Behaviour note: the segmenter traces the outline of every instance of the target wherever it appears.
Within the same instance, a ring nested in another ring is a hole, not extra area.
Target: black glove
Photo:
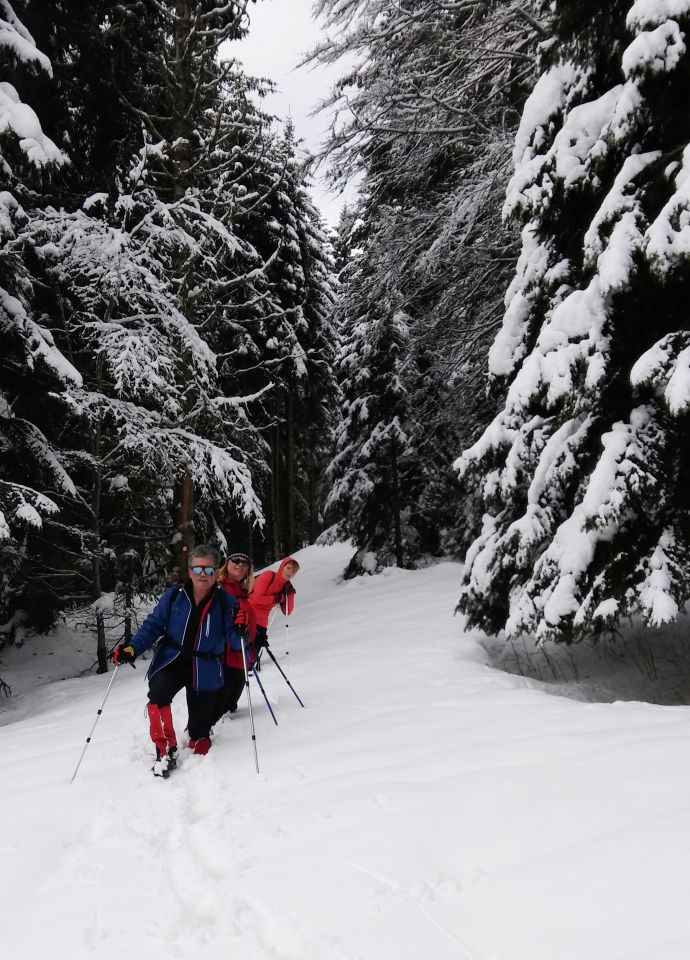
[[[116,664],[129,663],[133,665],[136,657],[136,654],[133,647],[129,644],[120,644],[114,649],[113,656],[113,662]]]
[[[269,643],[267,637],[263,636],[257,636],[255,644],[258,648],[269,648]]]

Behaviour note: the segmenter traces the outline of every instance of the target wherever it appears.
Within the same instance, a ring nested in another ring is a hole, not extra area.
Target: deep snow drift
[[[488,667],[476,635],[464,634],[453,614],[460,568],[449,562],[415,572],[395,571],[336,584],[349,552],[341,545],[301,551],[296,610],[287,632],[279,615],[271,631],[271,646],[307,707],[303,710],[272,665],[261,672],[280,725],[275,727],[256,687],[252,687],[261,774],[255,773],[246,704],[218,728],[208,757],[186,756],[168,782],[153,777],[146,721],[144,666],[121,668],[76,780],[68,784],[110,678],[100,675],[27,689],[28,650],[6,652],[1,673],[19,695],[0,705],[0,891],[2,950],[14,960],[97,957],[101,960],[192,958],[205,960],[550,960],[686,960],[690,955],[688,806],[690,733],[688,708],[635,702],[589,703],[548,694],[546,685]],[[177,697],[174,716],[180,734],[185,724],[184,699]]]

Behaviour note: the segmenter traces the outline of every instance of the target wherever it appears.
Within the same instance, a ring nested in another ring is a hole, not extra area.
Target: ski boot
[[[168,778],[172,770],[175,769],[177,761],[177,747],[170,747],[166,752],[162,754],[159,748],[156,748],[156,760],[153,765],[152,770],[155,776],[164,778]]]

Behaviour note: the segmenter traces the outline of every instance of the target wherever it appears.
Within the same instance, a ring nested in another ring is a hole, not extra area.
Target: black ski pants
[[[216,692],[216,698],[211,726],[218,722],[226,712],[234,712],[237,708],[237,704],[245,685],[245,677],[244,670],[226,666],[225,669],[225,679],[223,688]]]
[[[160,707],[169,705],[174,697],[181,689],[185,688],[188,710],[188,731],[191,741],[209,736],[214,720],[214,714],[220,690],[204,691],[196,691],[193,687],[191,661],[179,656],[150,678],[148,697],[150,702]]]

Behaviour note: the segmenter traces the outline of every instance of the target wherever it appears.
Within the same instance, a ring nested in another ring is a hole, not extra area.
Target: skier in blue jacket
[[[216,583],[220,557],[214,547],[204,544],[191,549],[188,560],[190,579],[184,584],[176,584],[168,588],[130,642],[117,646],[113,657],[114,663],[133,662],[136,657],[158,641],[158,645],[148,671],[149,687],[147,710],[151,737],[156,748],[155,775],[166,777],[176,764],[177,740],[173,724],[171,701],[184,686],[188,704],[190,748],[197,754],[206,754],[211,746],[210,731],[217,695],[224,682],[224,658],[226,645],[233,640],[236,615],[243,620],[236,599],[228,594]]]

